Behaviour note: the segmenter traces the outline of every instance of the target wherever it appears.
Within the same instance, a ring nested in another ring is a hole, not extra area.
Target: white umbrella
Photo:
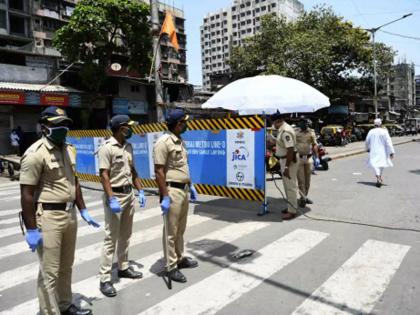
[[[295,79],[274,75],[261,75],[242,79],[232,82],[223,88],[208,100],[202,107],[211,109],[220,108],[234,111],[238,111],[240,115],[272,114],[278,111],[281,113],[292,113],[313,112],[321,108],[330,106],[329,98],[316,89],[305,83]]]

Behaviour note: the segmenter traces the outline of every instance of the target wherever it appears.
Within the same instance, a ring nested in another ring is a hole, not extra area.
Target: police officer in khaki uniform
[[[309,192],[312,169],[312,154],[315,154],[315,167],[317,167],[320,163],[317,146],[315,131],[312,129],[308,128],[308,121],[303,117],[301,117],[298,123],[298,129],[296,133],[297,151],[299,156],[298,171],[298,184],[300,196],[299,203],[299,207],[304,207],[306,203],[310,204],[314,203],[307,197]]]
[[[191,200],[196,200],[197,196],[197,192],[191,182],[185,144],[180,135],[186,131],[188,117],[180,108],[169,112],[167,119],[168,133],[159,138],[154,147],[154,159],[156,178],[160,193],[161,201],[161,206],[166,222],[168,234],[164,230],[163,239],[164,252],[168,270],[168,277],[177,282],[187,282],[186,278],[179,269],[186,268],[193,268],[198,266],[198,262],[190,258],[184,256],[184,241],[183,237],[186,227],[188,214],[189,200],[189,191],[191,195]]]
[[[276,155],[279,159],[281,169],[283,172],[282,178],[288,204],[288,209],[282,213],[282,220],[288,220],[293,219],[297,214],[297,193],[298,189],[297,180],[297,170],[298,166],[297,162],[296,145],[296,135],[294,129],[285,121],[283,116],[278,112],[271,116],[271,120],[274,128],[278,129],[278,133],[276,141]]]
[[[100,227],[89,215],[84,202],[81,189],[75,172],[76,156],[75,148],[65,142],[67,131],[72,122],[67,116],[64,110],[56,107],[49,107],[42,112],[40,121],[43,137],[28,148],[21,160],[21,168],[20,175],[22,214],[27,231],[26,240],[32,251],[37,250],[40,261],[40,270],[38,278],[38,295],[41,314],[73,314],[84,315],[91,314],[91,310],[77,308],[72,302],[71,280],[75,249],[77,228],[77,217],[75,209],[76,204],[83,219],[91,226]]]
[[[129,242],[132,234],[133,220],[135,208],[135,195],[133,189],[133,184],[139,193],[139,202],[141,207],[145,206],[146,199],[136,170],[134,165],[132,145],[126,141],[131,137],[133,132],[132,126],[138,124],[125,115],[117,115],[112,118],[110,123],[113,136],[107,140],[99,150],[99,162],[100,176],[104,191],[103,199],[105,215],[105,236],[100,265],[100,290],[105,296],[110,297],[116,296],[117,293],[111,281],[111,276],[112,264],[117,241],[118,241],[117,253],[118,267],[118,277],[123,278],[138,279],[142,277],[142,273],[134,270],[129,264],[128,255]]]

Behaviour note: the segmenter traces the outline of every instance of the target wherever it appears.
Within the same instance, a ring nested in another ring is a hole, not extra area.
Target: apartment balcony
[[[36,10],[36,15],[44,17],[53,18],[51,19],[56,19],[60,20],[60,16],[58,12],[53,10],[46,9],[44,8],[45,9],[40,9]]]

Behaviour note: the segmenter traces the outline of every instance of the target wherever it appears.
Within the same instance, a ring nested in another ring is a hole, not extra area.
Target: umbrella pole
[[[258,216],[262,216],[267,214],[269,213],[268,208],[267,198],[266,179],[266,169],[265,156],[267,148],[267,125],[265,113],[263,111],[263,115],[262,116],[264,120],[264,153],[263,151],[264,157],[263,161],[264,165],[264,200],[262,205],[261,210],[258,214]]]

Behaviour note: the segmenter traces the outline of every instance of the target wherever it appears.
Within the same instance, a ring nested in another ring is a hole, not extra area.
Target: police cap
[[[130,119],[131,118],[127,115],[116,115],[111,119],[110,124],[110,125],[112,129],[116,129],[121,126],[123,125],[134,126],[132,125],[137,125],[137,122]]]
[[[181,109],[176,109],[169,111],[166,120],[167,124],[171,125],[181,121],[185,121],[189,119],[189,116],[185,114],[185,112]]]
[[[43,123],[47,122],[52,124],[57,125],[64,123],[71,125],[73,122],[67,115],[65,110],[61,108],[54,106],[50,106],[45,109],[41,114],[40,122]]]

